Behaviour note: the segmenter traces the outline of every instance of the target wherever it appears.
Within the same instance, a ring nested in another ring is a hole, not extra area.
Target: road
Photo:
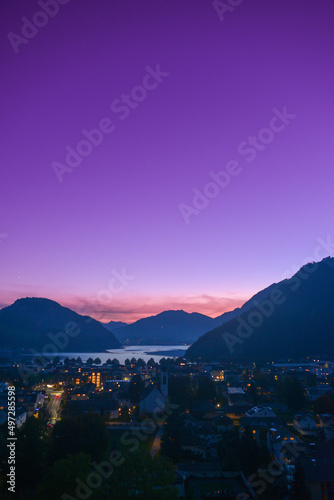
[[[52,424],[55,424],[58,414],[60,406],[61,399],[62,393],[60,392],[49,392],[49,400],[48,404],[47,409],[50,413],[51,417],[50,419]]]
[[[107,425],[107,429],[116,430],[126,430],[137,429],[141,429],[142,427],[141,423],[130,423],[114,422],[110,423],[110,421]]]
[[[161,438],[163,434],[164,430],[163,426],[160,426],[157,432],[154,440],[152,445],[151,452],[150,451],[152,457],[156,456],[160,449],[161,445]]]

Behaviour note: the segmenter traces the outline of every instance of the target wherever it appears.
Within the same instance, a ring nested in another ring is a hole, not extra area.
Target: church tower
[[[161,385],[160,390],[163,396],[166,398],[168,397],[168,373],[163,371],[161,373]]]

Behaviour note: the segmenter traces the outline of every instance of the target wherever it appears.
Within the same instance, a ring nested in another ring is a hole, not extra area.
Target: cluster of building
[[[27,390],[22,387],[16,388],[15,422],[16,428],[20,428],[25,422],[27,418],[35,414],[44,404],[45,396],[45,391]],[[0,425],[1,425],[7,422],[8,414],[8,390],[9,384],[6,382],[0,382]]]
[[[286,484],[291,487],[297,459],[305,471],[306,483],[312,493],[312,500],[331,499],[334,491],[334,455],[331,441],[334,437],[334,417],[331,413],[315,414],[311,406],[321,397],[333,394],[334,363],[313,360],[300,363],[269,363],[261,367],[260,373],[275,383],[287,375],[297,378],[303,387],[310,407],[292,414],[276,392],[275,384],[256,388],[258,402],[254,405],[254,396],[249,389],[254,385],[255,366],[211,363],[192,363],[182,360],[165,364],[132,362],[122,365],[115,361],[103,364],[90,364],[77,362],[40,365],[7,363],[3,368],[17,389],[17,427],[21,425],[29,415],[34,415],[46,400],[45,387],[51,386],[61,392],[61,399],[66,402],[67,414],[76,415],[86,412],[99,412],[108,423],[124,421],[136,423],[141,416],[161,412],[170,406],[168,382],[171,377],[187,374],[196,388],[199,377],[207,377],[215,384],[217,396],[216,400],[193,398],[187,410],[178,405],[182,416],[182,433],[181,440],[182,462],[177,464],[177,482],[181,497],[188,479],[193,477],[195,489],[202,481],[220,478],[226,485],[225,495],[243,493],[255,498],[256,494],[242,472],[225,472],[219,462],[219,447],[226,433],[237,429],[239,433],[250,432],[259,443],[265,443],[272,458],[281,464]],[[3,382],[0,386],[0,424],[6,422],[6,403],[8,383]],[[139,375],[143,385],[140,398],[136,404],[131,400],[129,391],[131,382]],[[22,377],[25,372],[36,375],[38,381],[34,386],[24,383]]]

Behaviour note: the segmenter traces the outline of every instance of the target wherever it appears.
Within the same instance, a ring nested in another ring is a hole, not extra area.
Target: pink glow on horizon
[[[125,295],[120,297],[116,297],[110,301],[103,301],[93,298],[66,295],[62,297],[52,296],[45,297],[60,303],[63,306],[71,309],[82,315],[88,315],[99,321],[106,323],[110,321],[122,321],[127,323],[131,323],[146,317],[156,315],[166,310],[183,310],[189,313],[196,312],[212,317],[216,317],[243,305],[250,297],[221,297],[208,295],[188,296],[163,296],[157,297]],[[32,297],[36,295],[27,291],[18,297],[8,293],[5,297],[3,293],[0,298],[0,306],[4,307],[11,304],[18,298]]]
[[[130,321],[168,309],[182,309],[216,316],[237,306],[308,259],[312,260],[319,238],[334,240],[333,225],[334,142],[333,137],[334,98],[333,92],[334,0],[295,2],[291,0],[244,2],[220,19],[211,1],[103,0],[96,2],[70,1],[15,53],[7,33],[21,33],[23,16],[30,20],[40,8],[38,1],[3,2],[0,29],[2,68],[1,135],[0,258],[0,307],[25,296],[46,297],[95,316],[94,305],[100,290],[107,289],[114,269],[125,269],[135,278],[104,307],[103,318]],[[104,135],[102,141],[79,159],[79,163],[59,181],[51,164],[67,161],[66,147],[77,148],[84,138],[83,131],[95,131],[103,119],[111,120],[116,129]],[[229,184],[203,203],[193,200],[212,183],[211,171],[217,176],[233,160],[240,164],[240,174],[231,176]],[[148,90],[141,86],[149,68],[160,68],[165,75],[156,87],[151,75]],[[139,98],[120,113],[111,104],[134,92]],[[281,114],[287,107],[290,124],[275,121],[275,134],[270,127],[274,109]],[[197,205],[188,225],[178,209],[182,203],[192,207]],[[245,155],[250,143],[258,145]]]

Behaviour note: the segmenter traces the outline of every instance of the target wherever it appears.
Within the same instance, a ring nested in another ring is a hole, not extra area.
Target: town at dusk
[[[334,187],[333,94],[334,3],[330,0],[212,0],[154,1],[4,0],[1,7],[0,48],[2,61],[0,243],[0,498],[24,500],[199,500],[220,498],[230,500],[334,500]]]

